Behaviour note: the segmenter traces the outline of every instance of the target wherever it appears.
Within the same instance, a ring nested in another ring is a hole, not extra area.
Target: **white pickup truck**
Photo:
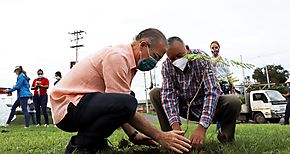
[[[253,120],[257,123],[265,123],[268,121],[272,123],[278,123],[282,117],[284,117],[287,102],[285,98],[281,95],[281,93],[275,90],[254,90],[256,91],[252,91],[245,96],[245,103],[242,104],[239,119],[240,121],[244,121]]]

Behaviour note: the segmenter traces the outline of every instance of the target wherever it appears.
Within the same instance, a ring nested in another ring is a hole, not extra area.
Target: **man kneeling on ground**
[[[77,63],[70,71],[67,75],[62,78],[51,91],[50,99],[55,122],[58,128],[68,132],[77,132],[77,135],[72,137],[66,148],[65,153],[95,153],[101,150],[108,150],[108,146],[106,138],[110,136],[117,128],[121,126],[132,142],[136,144],[155,145],[157,142],[166,148],[179,153],[186,152],[191,148],[189,140],[181,135],[183,131],[177,131],[163,132],[156,128],[144,118],[136,111],[137,101],[134,97],[130,95],[131,91],[130,87],[132,80],[138,69],[142,71],[148,71],[154,68],[156,64],[166,52],[167,46],[167,41],[163,33],[156,29],[149,28],[139,33],[131,44],[126,45],[110,46],[90,55]],[[138,135],[137,131],[141,131]]]
[[[213,121],[219,121],[220,126],[218,134],[218,138],[220,142],[230,142],[234,141],[235,128],[236,124],[235,123],[240,111],[241,102],[238,97],[231,95],[223,95],[219,84],[212,70],[212,66],[208,60],[202,60],[198,59],[192,60],[183,57],[187,54],[203,54],[204,52],[200,50],[191,50],[187,51],[183,42],[179,37],[172,37],[168,39],[168,47],[167,54],[168,58],[163,62],[162,69],[162,73],[163,79],[162,88],[155,88],[150,91],[150,99],[157,113],[162,131],[181,130],[181,122],[180,117],[187,118],[188,105],[190,104],[189,116],[189,120],[195,121],[199,121],[198,127],[191,133],[190,140],[193,148],[198,148],[202,147],[207,129]]]

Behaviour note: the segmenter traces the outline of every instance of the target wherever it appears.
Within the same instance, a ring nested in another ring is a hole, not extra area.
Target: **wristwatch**
[[[209,122],[200,122],[198,123],[202,125],[202,128],[203,126],[206,130],[209,126]]]

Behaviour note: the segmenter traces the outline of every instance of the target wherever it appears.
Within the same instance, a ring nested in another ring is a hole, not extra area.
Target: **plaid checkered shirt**
[[[209,126],[212,120],[218,100],[222,92],[215,75],[212,70],[212,66],[210,62],[206,60],[201,60],[197,59],[193,60],[188,60],[186,68],[184,72],[179,69],[173,65],[168,57],[162,64],[162,72],[163,80],[161,94],[161,98],[163,109],[164,109],[170,124],[171,125],[177,122],[181,124],[179,116],[179,97],[182,97],[186,102],[187,106],[188,106],[198,89],[204,77],[204,81],[199,92],[196,97],[192,104],[190,111],[194,116],[200,119],[199,124],[207,123]],[[198,49],[194,49],[190,51],[189,50],[188,54],[204,54],[204,52]]]

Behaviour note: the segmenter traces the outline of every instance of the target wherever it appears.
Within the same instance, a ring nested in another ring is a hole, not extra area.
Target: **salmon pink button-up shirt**
[[[130,87],[133,78],[136,73],[136,64],[132,48],[130,44],[126,45],[110,46],[88,56],[80,61],[60,80],[56,86],[52,88],[50,95],[50,100],[52,108],[53,118],[55,124],[59,123],[63,119],[67,112],[67,105],[71,102],[75,105],[77,105],[82,97],[87,93],[95,92],[110,93],[122,93],[129,94],[131,91]]]

